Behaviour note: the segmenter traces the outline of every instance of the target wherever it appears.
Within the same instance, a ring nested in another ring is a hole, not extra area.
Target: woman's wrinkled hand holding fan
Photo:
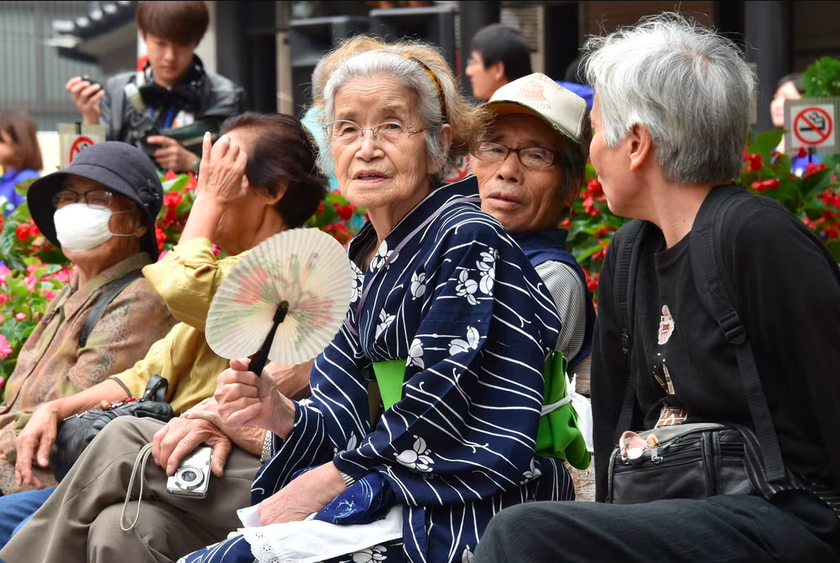
[[[343,247],[331,236],[319,230],[299,228],[282,232],[261,242],[236,264],[214,295],[209,311],[206,326],[206,338],[210,347],[217,355],[229,359],[252,357],[250,370],[259,375],[268,359],[277,364],[292,365],[305,362],[319,355],[333,338],[343,323],[350,303],[354,281],[350,264]]]

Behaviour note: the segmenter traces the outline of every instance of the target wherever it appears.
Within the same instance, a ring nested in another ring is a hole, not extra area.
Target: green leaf
[[[830,97],[840,95],[840,61],[830,57],[825,56],[820,58],[812,63],[802,74],[801,82],[805,90],[805,97]]]
[[[831,181],[830,177],[833,171],[827,168],[809,175],[807,178],[803,178],[800,184],[800,191],[803,196],[806,197],[812,194],[818,195],[822,193],[829,185]]]
[[[581,263],[589,258],[604,247],[599,243],[598,244],[592,245],[586,248],[582,249],[573,250],[573,253],[578,262]]]
[[[775,129],[757,134],[754,140],[747,150],[750,154],[760,154],[765,164],[769,164],[771,156],[771,151],[777,147],[781,141],[784,134],[782,130]]]
[[[26,270],[26,265],[18,254],[13,254],[5,257],[6,265],[12,269],[22,272]]]
[[[170,180],[162,182],[163,190],[165,194],[173,190],[177,191],[183,189],[189,181],[190,177],[186,174],[181,174]]]
[[[840,262],[840,241],[835,239],[827,242],[826,244],[829,249],[837,262]]]
[[[17,239],[16,230],[18,223],[13,220],[7,220],[5,227],[0,235],[0,256],[5,258],[9,257],[12,249]]]
[[[19,183],[14,186],[14,190],[19,194],[24,195],[27,193],[29,188],[32,183],[39,178],[32,178]]]
[[[31,333],[34,329],[37,323],[33,321],[20,321],[17,325],[14,330],[14,336],[15,340],[22,341],[26,339]]]

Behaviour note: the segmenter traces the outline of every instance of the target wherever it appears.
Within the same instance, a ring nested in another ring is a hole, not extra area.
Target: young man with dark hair
[[[507,25],[501,24],[493,24],[480,30],[472,39],[470,58],[466,68],[466,74],[470,77],[473,93],[476,98],[485,100],[490,98],[496,90],[507,83],[532,73],[530,57],[530,46],[521,32]]]
[[[217,132],[223,119],[244,112],[244,94],[242,88],[224,77],[205,72],[203,64],[194,52],[206,32],[209,22],[209,15],[205,2],[200,1],[141,2],[137,8],[136,19],[142,37],[147,44],[148,60],[143,71],[122,73],[110,78],[103,86],[83,77],[72,78],[66,85],[82,115],[85,124],[101,123],[105,128],[107,138],[135,144],[146,151],[161,168],[178,172],[198,170],[200,142],[187,149],[175,137],[184,138],[175,131],[169,136],[158,134],[164,130],[170,131],[193,126],[189,137],[200,139],[205,131]]]

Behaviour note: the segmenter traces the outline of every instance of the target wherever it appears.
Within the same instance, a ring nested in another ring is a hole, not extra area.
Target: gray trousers
[[[129,532],[122,532],[120,525],[120,516],[133,466],[140,450],[163,425],[157,420],[120,417],[109,423],[85,451],[51,497],[0,553],[0,559],[6,563],[85,563],[150,563],[171,562],[195,550],[225,539],[229,532],[241,526],[235,511],[250,504],[250,486],[260,465],[257,457],[234,446],[226,465],[223,478],[211,477],[207,496],[203,500],[176,495],[166,492],[167,474],[150,459],[146,465],[140,517],[135,528]],[[139,475],[135,480],[132,500],[126,510],[126,523],[133,521],[138,507],[136,496],[139,490]]]

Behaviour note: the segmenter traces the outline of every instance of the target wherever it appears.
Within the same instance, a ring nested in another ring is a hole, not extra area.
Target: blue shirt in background
[[[6,202],[5,215],[9,214],[21,204],[25,202],[25,195],[17,193],[14,189],[16,185],[39,176],[38,172],[34,170],[19,170],[12,168],[4,173],[0,178],[0,205]]]

